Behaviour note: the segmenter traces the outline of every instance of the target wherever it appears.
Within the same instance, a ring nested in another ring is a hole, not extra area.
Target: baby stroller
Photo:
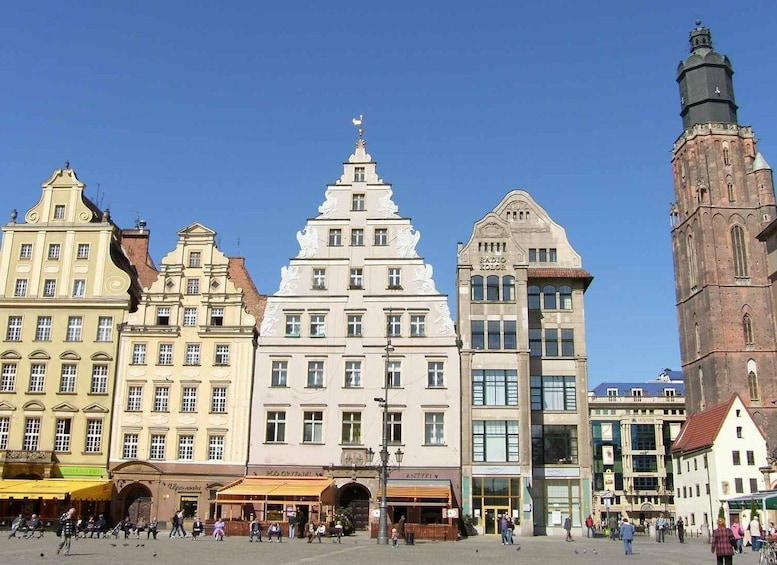
[[[108,530],[105,536],[107,538],[111,537],[112,535],[114,539],[118,539],[119,535],[119,534],[122,530],[123,524],[124,523],[120,522],[117,524],[112,528]]]

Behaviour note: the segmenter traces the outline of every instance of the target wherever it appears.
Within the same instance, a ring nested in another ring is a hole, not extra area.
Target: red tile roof
[[[592,275],[583,269],[573,268],[534,267],[528,267],[528,279],[541,278],[568,278],[572,279],[576,278],[585,280],[585,288],[587,289],[593,279]]]
[[[249,313],[255,317],[257,329],[261,326],[267,299],[267,296],[260,294],[255,285],[247,270],[244,257],[228,257],[228,275],[235,285],[243,291],[243,299]]]
[[[671,452],[691,452],[712,446],[717,435],[735,400],[740,397],[736,393],[726,402],[689,416],[671,447]]]
[[[146,289],[150,288],[152,284],[158,277],[159,273],[149,252],[149,245],[150,231],[147,229],[125,229],[121,231],[121,244],[130,261],[135,268],[142,288]]]

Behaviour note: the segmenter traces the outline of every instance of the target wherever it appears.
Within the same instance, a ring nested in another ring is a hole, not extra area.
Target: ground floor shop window
[[[521,484],[520,477],[472,477],[472,492],[471,490],[473,515],[475,519],[475,525],[482,529],[485,534],[496,534],[500,533],[498,522],[506,514],[516,525],[520,524],[520,504]]]
[[[581,487],[578,479],[565,480],[535,479],[532,490],[534,501],[534,510],[535,525],[539,528],[562,528],[567,516],[571,517],[573,526],[580,527],[582,523],[581,514]]]

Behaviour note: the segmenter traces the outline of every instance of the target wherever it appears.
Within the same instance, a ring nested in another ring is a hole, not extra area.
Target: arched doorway
[[[141,517],[147,523],[150,519],[152,498],[150,490],[142,484],[136,483],[125,489],[123,517],[128,517],[133,524],[137,524]]]
[[[353,518],[354,524],[354,528],[358,530],[366,529],[369,525],[369,508],[370,494],[368,489],[359,483],[354,482],[343,486],[339,490],[338,496],[339,502],[338,506],[342,507],[348,510]]]

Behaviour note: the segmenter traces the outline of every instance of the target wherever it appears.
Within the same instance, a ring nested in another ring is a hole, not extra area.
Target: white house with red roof
[[[716,519],[721,502],[765,489],[763,473],[758,469],[767,464],[766,436],[747,410],[739,394],[735,394],[726,402],[689,416],[671,448],[674,469],[675,503],[678,516],[682,516],[687,528],[696,530]],[[734,520],[738,520],[738,515],[731,515]]]

